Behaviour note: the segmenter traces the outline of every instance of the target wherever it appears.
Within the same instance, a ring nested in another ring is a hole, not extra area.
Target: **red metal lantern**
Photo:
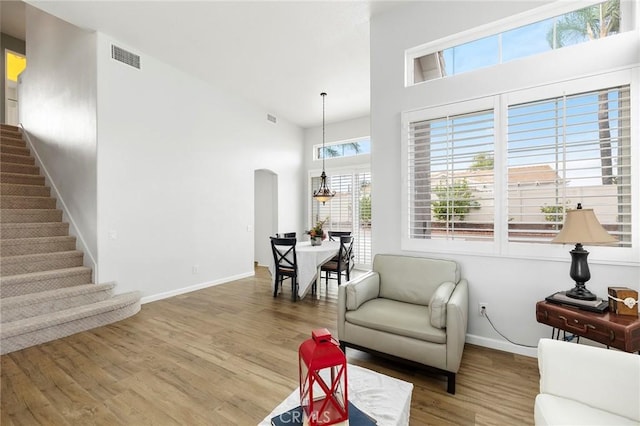
[[[320,425],[331,425],[348,421],[347,370],[347,362],[344,352],[340,349],[338,344],[327,328],[312,330],[312,338],[305,341],[299,347],[300,404],[303,410],[305,423],[313,426]]]

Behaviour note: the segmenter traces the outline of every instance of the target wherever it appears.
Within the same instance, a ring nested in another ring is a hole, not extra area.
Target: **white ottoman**
[[[405,426],[409,424],[410,409],[413,384],[394,378],[354,365],[349,364],[347,368],[348,398],[358,408],[375,419],[378,426]],[[259,423],[259,426],[271,426],[271,418],[288,410],[300,406],[299,393],[298,387],[290,395]]]

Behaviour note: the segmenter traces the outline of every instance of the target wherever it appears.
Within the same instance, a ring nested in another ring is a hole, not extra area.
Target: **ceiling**
[[[262,106],[267,112],[304,128],[320,125],[322,118],[322,92],[326,91],[326,121],[330,123],[368,115],[370,108],[369,52],[369,24],[371,16],[402,4],[397,1],[166,1],[84,1],[28,0],[28,3],[79,27],[105,33],[143,57],[149,55]],[[22,2],[2,0],[2,32],[25,39],[11,32],[20,32],[15,28],[21,21],[24,35],[24,11],[20,12]]]

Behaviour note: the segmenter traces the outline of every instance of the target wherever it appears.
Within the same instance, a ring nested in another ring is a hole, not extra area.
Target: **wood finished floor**
[[[138,315],[114,324],[1,356],[1,406],[0,421],[1,425],[256,425],[298,385],[297,347],[314,328],[326,327],[336,335],[336,306],[337,288],[334,279],[319,300],[309,297],[295,303],[291,301],[289,287],[275,299],[271,296],[269,276],[265,268],[257,268],[257,276],[143,305]],[[539,375],[535,359],[466,344],[455,395],[446,394],[444,377],[414,370],[352,349],[347,350],[348,362],[414,383],[410,416],[412,425],[533,425],[533,401],[538,389]]]

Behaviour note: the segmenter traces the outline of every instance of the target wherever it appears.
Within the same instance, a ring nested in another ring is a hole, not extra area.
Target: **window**
[[[626,85],[508,106],[508,195],[509,241],[547,242],[556,235],[564,220],[564,213],[567,208],[576,208],[577,201],[594,210],[595,214],[606,229],[619,240],[619,246],[631,246],[631,172],[630,119],[630,87]]]
[[[412,49],[406,53],[407,58],[408,84],[414,84],[447,76],[455,75],[529,56],[555,49],[613,35],[621,31],[621,14],[627,11],[620,7],[620,0],[611,0],[521,26],[500,33],[478,38],[440,50],[421,48]]]
[[[635,249],[619,257],[613,252],[604,257],[618,260],[630,258],[637,252],[637,207],[638,163],[632,157],[632,136],[639,133],[632,130],[633,102],[632,71],[621,71],[572,81],[521,90],[443,106],[403,113],[403,231],[402,248],[407,250],[466,249],[490,253],[532,255],[531,245],[549,244],[561,228],[566,210],[580,203],[586,208],[593,208],[602,225],[619,240],[613,249]]]
[[[336,192],[335,197],[324,204],[312,199],[311,218],[311,224],[315,224],[319,220],[330,218],[325,225],[325,230],[342,231],[351,231],[354,238],[354,251],[356,264],[369,266],[372,262],[371,253],[371,173],[367,170],[356,170],[356,171],[331,174],[327,177],[329,187]],[[318,176],[311,179],[312,188],[317,188],[321,182]]]
[[[370,137],[360,138],[344,141],[337,142],[329,144],[325,144],[324,151],[324,158],[327,159],[360,155],[366,154],[370,154],[371,150]],[[323,158],[323,148],[322,144],[314,145],[314,160],[319,160]]]
[[[493,240],[494,166],[493,162],[494,142],[494,111],[490,110],[466,113],[410,122],[408,141],[409,234],[410,238],[436,239]]]

